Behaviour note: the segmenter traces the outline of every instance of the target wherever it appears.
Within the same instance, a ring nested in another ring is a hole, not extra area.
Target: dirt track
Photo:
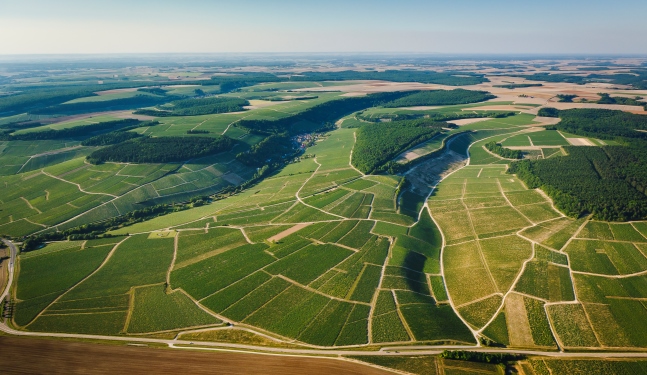
[[[4,374],[115,374],[218,374],[222,375],[237,374],[279,374],[283,375],[312,374],[333,374],[338,375],[365,374],[384,375],[393,373],[371,367],[334,359],[277,356],[220,352],[203,353],[199,352],[97,344],[26,338],[0,337],[0,345],[2,352],[0,359],[0,371]]]

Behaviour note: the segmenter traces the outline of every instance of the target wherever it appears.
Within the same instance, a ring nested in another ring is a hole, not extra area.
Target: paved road
[[[9,273],[7,285],[6,285],[5,289],[0,297],[0,301],[3,301],[7,295],[9,295],[10,288],[12,284],[13,280],[14,272],[14,265],[17,255],[17,250],[14,244],[10,241],[2,239],[2,240],[10,249],[10,256],[8,269]]]
[[[0,330],[10,335],[33,337],[50,337],[118,341],[133,343],[147,343],[164,344],[170,347],[180,349],[193,348],[207,350],[246,352],[280,355],[336,355],[340,356],[347,355],[361,356],[370,355],[392,356],[403,355],[438,355],[444,350],[464,350],[495,353],[513,353],[527,355],[568,358],[647,358],[647,351],[619,352],[590,351],[586,352],[563,352],[532,350],[519,350],[466,346],[402,346],[384,347],[379,350],[372,351],[340,349],[294,349],[267,347],[241,344],[178,340],[159,339],[135,337],[74,334],[37,332],[18,331],[7,326],[6,322],[1,322]],[[0,298],[4,298],[8,295],[14,275],[14,266],[17,255],[17,249],[11,241],[3,240],[10,248],[9,273],[8,284]]]

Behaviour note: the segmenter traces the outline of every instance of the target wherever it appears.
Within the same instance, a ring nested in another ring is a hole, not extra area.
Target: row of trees
[[[175,162],[185,161],[190,159],[209,155],[229,150],[233,147],[234,141],[225,136],[220,136],[216,137],[175,137],[137,138],[103,148],[94,152],[87,157],[88,161],[94,164],[106,162],[160,163]]]
[[[512,84],[494,85],[492,87],[499,88],[514,89],[519,88],[538,87],[543,86],[543,84],[516,84],[510,83]]]
[[[485,144],[486,149],[504,158],[511,159],[523,159],[523,152],[520,150],[513,150],[503,147],[501,144],[494,141],[492,141]]]
[[[367,124],[360,127],[357,133],[357,140],[353,151],[352,164],[364,173],[375,173],[390,167],[389,162],[400,153],[408,148],[432,138],[440,133],[446,124],[427,119],[418,119],[420,120],[397,121]]]

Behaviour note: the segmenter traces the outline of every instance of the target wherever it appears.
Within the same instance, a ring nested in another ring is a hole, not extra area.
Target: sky
[[[390,0],[181,0],[0,0],[0,55],[27,54],[166,53],[281,52],[357,52],[508,54],[647,54],[647,0],[534,0]]]

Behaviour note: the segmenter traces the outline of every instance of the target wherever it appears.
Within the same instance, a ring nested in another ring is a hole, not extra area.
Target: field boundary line
[[[46,311],[57,302],[64,296],[79,285],[91,277],[104,267],[116,251],[121,244],[127,240],[130,237],[128,236],[121,241],[115,244],[112,250],[108,254],[101,264],[92,272],[81,280],[69,288],[61,294],[43,309],[27,324],[24,326],[27,327],[35,321]]]
[[[415,337],[402,313],[400,309],[400,305],[395,292],[394,290],[390,290],[395,303],[396,312],[402,324],[410,339],[409,341],[416,341]]]

